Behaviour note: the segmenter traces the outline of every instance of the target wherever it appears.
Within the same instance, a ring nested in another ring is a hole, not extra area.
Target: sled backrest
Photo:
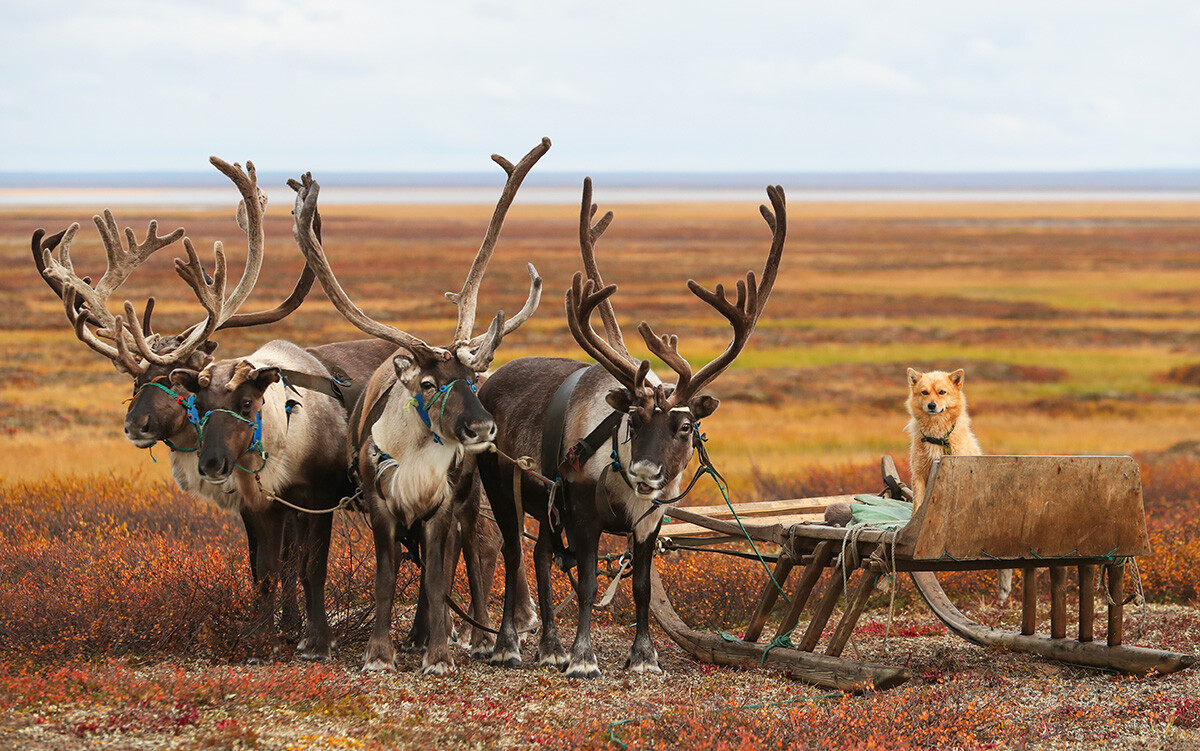
[[[1147,555],[1148,550],[1139,466],[1131,457],[1105,456],[948,456],[935,463],[930,475],[927,495],[898,540],[897,555],[916,560],[947,560],[1032,559]]]

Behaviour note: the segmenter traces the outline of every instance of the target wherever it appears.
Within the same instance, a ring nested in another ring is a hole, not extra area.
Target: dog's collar
[[[926,435],[922,432],[922,442],[940,446],[944,448],[947,455],[952,454],[950,447],[950,437],[957,423],[954,423],[944,437],[933,437]]]

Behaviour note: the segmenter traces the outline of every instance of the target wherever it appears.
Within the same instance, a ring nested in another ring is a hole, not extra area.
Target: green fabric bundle
[[[901,528],[911,519],[913,507],[911,503],[867,494],[855,495],[856,503],[850,505],[853,523],[893,529]]]

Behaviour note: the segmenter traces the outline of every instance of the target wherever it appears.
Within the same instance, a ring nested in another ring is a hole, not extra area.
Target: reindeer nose
[[[494,420],[490,419],[482,420],[464,421],[460,428],[459,432],[461,441],[465,444],[482,443],[490,442],[496,437],[497,429]]]
[[[216,456],[202,458],[198,467],[200,473],[205,480],[214,483],[219,483],[226,480],[232,471],[224,457]]]

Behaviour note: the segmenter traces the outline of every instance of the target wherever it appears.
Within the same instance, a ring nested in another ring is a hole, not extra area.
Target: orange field
[[[920,679],[879,695],[834,698],[768,671],[732,671],[694,663],[657,631],[666,677],[631,677],[621,672],[632,613],[626,589],[600,623],[598,653],[605,676],[586,684],[534,669],[498,671],[456,653],[459,671],[449,678],[421,679],[411,671],[380,677],[357,673],[368,626],[373,557],[361,520],[348,516],[337,522],[328,599],[341,647],[331,665],[244,665],[238,631],[249,610],[241,522],[169,486],[166,451],[137,451],[120,434],[129,381],[73,337],[57,300],[36,277],[28,250],[32,230],[84,223],[73,252],[77,270],[97,276],[104,268],[89,209],[0,212],[0,531],[0,746],[31,748],[303,748],[651,746],[952,748],[1081,747],[1177,748],[1200,744],[1200,672],[1139,681],[978,649],[950,636],[901,581],[890,625],[887,596],[878,595],[847,655],[908,666]],[[965,368],[974,426],[987,453],[1129,453],[1140,459],[1153,554],[1139,562],[1148,607],[1127,609],[1126,631],[1136,643],[1194,653],[1200,634],[1200,525],[1194,510],[1200,479],[1200,332],[1192,302],[1200,286],[1200,205],[1132,204],[801,204],[790,207],[789,240],[778,283],[748,350],[712,389],[723,405],[704,425],[713,459],[730,481],[734,501],[878,490],[877,458],[889,452],[906,468],[905,368]],[[763,262],[771,235],[753,205],[608,206],[617,217],[596,251],[628,337],[641,319],[680,335],[680,350],[697,366],[722,351],[729,325],[686,292],[685,279],[728,284]],[[452,330],[454,310],[440,293],[459,289],[491,208],[478,207],[332,207],[323,211],[325,248],[344,285],[368,313],[435,340]],[[527,290],[524,262],[534,262],[547,282],[541,312],[502,346],[497,362],[528,354],[577,355],[561,312],[563,293],[579,263],[575,209],[517,206],[510,215],[480,297],[480,316],[521,305]],[[680,613],[699,627],[730,630],[745,622],[760,574],[757,564],[677,554],[662,565]],[[357,336],[316,289],[300,311],[272,329],[219,335],[221,356],[241,354],[274,337],[308,345]],[[184,225],[207,263],[213,240],[224,240],[235,275],[244,252],[231,212],[138,211],[116,212],[141,235],[153,215],[165,231]],[[156,295],[158,329],[181,328],[200,316],[163,251],[122,292],[135,300]],[[269,307],[285,296],[302,264],[290,236],[289,206],[268,207],[267,262],[251,307]],[[1013,624],[1020,608],[992,603],[989,577],[958,574],[947,588],[976,618]],[[407,630],[415,588],[410,570],[394,631]],[[701,488],[695,503],[720,501],[711,488]],[[572,608],[561,628],[573,633]]]

